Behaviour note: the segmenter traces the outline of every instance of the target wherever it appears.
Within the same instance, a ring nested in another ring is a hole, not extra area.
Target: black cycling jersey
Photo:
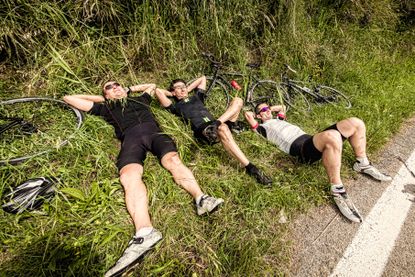
[[[148,93],[143,93],[143,95],[136,97],[129,97],[114,101],[110,100],[105,101],[105,103],[94,103],[93,107],[88,113],[102,117],[115,128],[115,132],[118,139],[122,140],[127,129],[146,122],[153,122],[157,124],[149,108],[149,105],[152,99]]]
[[[195,88],[194,95],[188,98],[182,99],[172,104],[166,108],[172,113],[181,117],[186,121],[190,121],[192,130],[195,130],[207,122],[214,121],[215,119],[211,113],[207,109],[204,104],[205,96],[205,90],[199,88]]]

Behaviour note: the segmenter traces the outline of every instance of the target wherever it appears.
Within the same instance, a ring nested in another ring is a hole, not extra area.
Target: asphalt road
[[[291,237],[293,244],[290,267],[286,274],[290,276],[334,276],[359,276],[359,274],[345,271],[337,271],[339,262],[350,258],[345,252],[359,232],[366,227],[370,232],[371,226],[364,226],[358,223],[352,223],[342,216],[334,204],[311,209],[307,214],[299,216],[291,225]],[[364,247],[368,249],[378,247],[386,260],[381,266],[377,266],[373,273],[369,270],[366,276],[415,276],[415,208],[413,204],[415,197],[415,176],[410,175],[409,170],[405,167],[406,173],[409,177],[404,180],[402,192],[406,200],[411,202],[408,214],[404,216],[404,222],[396,239],[392,244],[390,250],[382,248],[383,239],[374,240],[373,244]],[[403,162],[408,160],[415,148],[415,117],[405,123],[398,134],[374,157],[369,157],[376,166],[398,180],[398,171],[402,173]],[[354,179],[344,180],[347,191],[364,218],[369,214],[382,196],[387,188],[393,184],[395,180],[388,183],[378,182],[359,174]],[[370,270],[370,263],[377,264],[380,255],[373,255],[360,257],[364,268],[366,261]],[[415,171],[415,165],[408,164],[409,168]]]

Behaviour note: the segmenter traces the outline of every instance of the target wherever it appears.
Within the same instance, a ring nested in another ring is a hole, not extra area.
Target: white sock
[[[366,166],[370,164],[368,159],[365,155],[365,157],[356,157],[357,162],[358,161],[360,166]]]
[[[345,192],[345,191],[344,187],[342,183],[338,184],[331,184],[331,192],[332,194],[336,194],[340,193]]]
[[[153,231],[153,227],[144,227],[140,228],[137,232],[136,230],[135,236],[137,237],[141,237],[145,236],[149,234]]]
[[[199,205],[199,204],[201,200],[204,195],[205,194],[202,194],[195,199],[197,205]]]

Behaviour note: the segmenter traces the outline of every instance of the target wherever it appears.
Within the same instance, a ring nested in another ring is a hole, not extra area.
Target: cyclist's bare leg
[[[341,121],[337,122],[337,127],[341,134],[348,139],[354,151],[356,157],[366,157],[366,128],[364,123],[360,118],[352,117]]]
[[[331,184],[341,184],[342,182],[340,177],[341,161],[342,148],[343,144],[342,139],[340,133],[335,130],[327,130],[313,136],[313,143],[316,148],[322,153],[322,161]]]
[[[229,107],[228,108],[225,112],[225,113],[220,116],[217,120],[218,120],[223,123],[227,121],[235,122],[238,119],[239,115],[240,112],[243,106],[243,101],[241,98],[237,97],[235,97],[231,102]]]
[[[161,162],[162,166],[168,170],[172,174],[174,181],[186,190],[190,194],[191,194],[194,199],[196,199],[203,194],[192,172],[184,165],[179,157],[177,152],[169,152],[162,157]]]
[[[249,161],[245,155],[236,143],[229,128],[226,124],[222,123],[218,128],[218,132],[219,138],[223,146],[228,153],[233,157],[240,162],[241,165],[245,167],[249,164]]]
[[[128,211],[134,223],[135,229],[139,230],[144,227],[152,227],[152,225],[149,214],[148,209],[148,204],[147,191],[145,186],[142,180],[143,168],[141,164],[136,163],[132,163],[124,166],[120,171],[120,180],[125,192],[125,200]]]

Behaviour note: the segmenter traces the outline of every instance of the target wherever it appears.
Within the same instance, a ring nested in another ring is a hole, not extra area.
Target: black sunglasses
[[[120,85],[120,84],[115,82],[115,83],[110,84],[105,86],[104,88],[105,90],[109,90],[115,87],[119,87]]]

